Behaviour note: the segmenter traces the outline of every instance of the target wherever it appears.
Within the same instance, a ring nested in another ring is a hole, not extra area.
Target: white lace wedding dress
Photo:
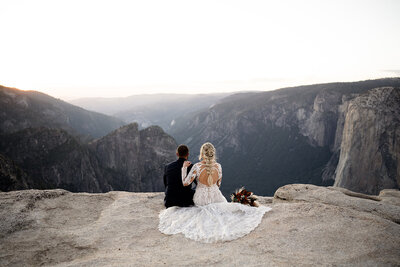
[[[187,168],[182,168],[182,180],[184,185],[189,185],[195,178],[197,181],[197,185],[193,200],[196,206],[188,207],[171,207],[160,212],[159,217],[159,230],[163,233],[168,235],[182,233],[188,238],[198,241],[208,243],[220,241],[230,241],[241,237],[249,233],[259,225],[265,212],[268,212],[271,208],[262,206],[258,207],[252,207],[237,203],[228,203],[219,189],[222,177],[222,170],[220,164],[215,163],[212,169],[218,173],[217,180],[212,186],[208,186],[199,179],[202,173],[206,171],[203,164],[200,162],[194,165],[186,177]]]

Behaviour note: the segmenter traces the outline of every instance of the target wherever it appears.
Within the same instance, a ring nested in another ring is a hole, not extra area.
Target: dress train
[[[181,233],[186,237],[193,240],[208,243],[220,241],[230,241],[245,236],[257,227],[260,223],[265,213],[271,210],[271,208],[262,206],[258,207],[253,207],[237,203],[232,203],[222,202],[220,203],[213,203],[203,206],[181,207],[171,207],[160,212],[159,217],[159,230],[163,233],[169,235]]]

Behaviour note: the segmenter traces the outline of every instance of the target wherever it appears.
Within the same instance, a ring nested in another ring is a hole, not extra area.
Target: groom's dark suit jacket
[[[181,173],[181,169],[185,160],[184,158],[179,158],[179,159],[165,166],[163,179],[165,187],[165,193],[164,204],[166,208],[173,206],[179,206],[183,207],[187,206],[194,205],[193,200],[194,190],[191,189],[191,186],[183,186],[182,182]],[[190,165],[187,171],[189,172],[193,165]]]

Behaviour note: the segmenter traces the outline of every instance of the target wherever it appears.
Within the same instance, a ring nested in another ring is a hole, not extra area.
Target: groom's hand
[[[183,163],[183,167],[188,167],[192,164],[191,163],[190,161],[186,161]]]

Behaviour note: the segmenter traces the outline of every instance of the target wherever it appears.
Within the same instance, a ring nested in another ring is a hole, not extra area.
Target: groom
[[[189,154],[189,148],[185,145],[179,145],[176,151],[176,154],[178,158],[177,160],[165,166],[163,180],[164,180],[165,192],[164,204],[166,208],[173,206],[179,206],[184,207],[194,205],[193,200],[194,190],[191,189],[191,186],[183,186],[182,181],[181,175],[181,171],[184,161],[188,160]],[[193,166],[190,165],[187,170],[188,173]]]

